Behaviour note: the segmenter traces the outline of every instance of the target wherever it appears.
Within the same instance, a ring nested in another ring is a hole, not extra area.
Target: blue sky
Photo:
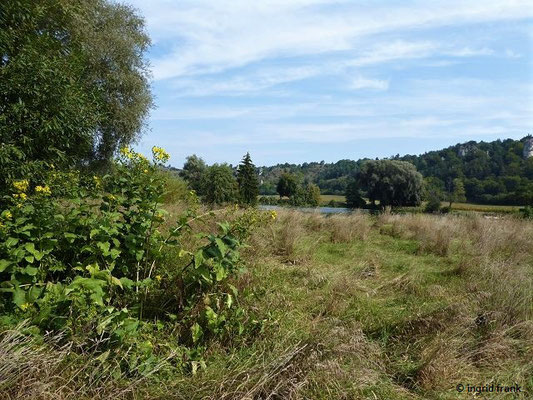
[[[186,156],[195,153],[209,163],[220,162],[237,163],[248,150],[257,166],[277,163],[384,157],[396,154],[416,154],[470,140],[493,140],[499,138],[520,138],[533,131],[533,2],[522,0],[448,0],[444,1],[348,0],[179,0],[130,0],[144,15],[153,44],[150,51],[156,107],[151,114],[148,130],[136,147],[147,155],[153,145],[163,146],[172,154],[171,164],[180,168]]]

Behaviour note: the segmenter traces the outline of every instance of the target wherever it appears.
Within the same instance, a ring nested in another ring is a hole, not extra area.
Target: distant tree
[[[251,160],[250,154],[247,153],[239,166],[237,172],[237,179],[239,190],[239,200],[241,204],[248,205],[253,205],[257,204],[257,199],[259,192],[259,183],[255,167]]]
[[[232,168],[226,164],[215,164],[209,167],[208,166],[205,190],[205,200],[211,204],[222,204],[236,201],[238,189],[236,180],[235,179]]]
[[[432,213],[440,211],[441,207],[441,201],[445,198],[444,183],[438,178],[433,177],[429,177],[424,179],[423,197],[426,203],[424,210],[425,212]]]
[[[464,184],[462,180],[458,178],[457,178],[453,180],[451,187],[448,193],[449,208],[451,208],[453,202],[466,202],[466,194]]]
[[[207,176],[207,172],[208,168],[203,159],[194,154],[187,157],[186,161],[180,175],[183,178],[187,181],[191,189],[195,191],[199,196],[205,196],[205,191]]]
[[[320,205],[321,197],[320,193],[320,189],[317,185],[313,184],[308,184],[306,190],[306,203],[311,206],[316,207]]]
[[[277,186],[277,191],[280,197],[280,198],[285,197],[291,197],[296,194],[298,186],[297,178],[293,174],[285,172],[280,177]]]
[[[373,203],[378,199],[381,207],[390,206],[416,206],[420,204],[422,195],[423,179],[421,174],[417,172],[415,166],[408,162],[392,160],[369,160],[363,164],[358,174],[358,180],[361,185],[367,192],[368,196]]]
[[[347,185],[345,195],[346,199],[346,203],[349,208],[361,208],[365,206],[366,202],[362,196],[361,190],[357,179],[352,178]]]

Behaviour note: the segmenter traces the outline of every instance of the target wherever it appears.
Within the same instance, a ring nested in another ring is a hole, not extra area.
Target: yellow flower
[[[155,146],[152,149],[153,156],[155,160],[164,163],[169,160],[170,156],[165,150],[159,147]]]
[[[29,182],[26,178],[25,180],[14,181],[13,184],[14,188],[19,192],[26,192],[29,186]]]
[[[113,194],[111,194],[108,196],[109,200],[113,201],[117,199],[116,198]]]
[[[144,171],[144,173],[148,173],[148,169],[144,169],[143,173]]]
[[[30,306],[31,308],[31,304],[29,303],[25,303],[21,305],[20,308],[24,311],[26,311]]]
[[[277,218],[277,212],[275,211],[271,211],[271,219],[274,220]]]
[[[12,217],[12,213],[10,211],[6,211],[4,214],[5,218],[8,220],[10,220]]]
[[[161,275],[158,275],[154,278],[156,278],[156,280],[160,282],[162,279]]]
[[[50,189],[48,185],[44,185],[46,186],[36,186],[35,191],[44,195],[50,195],[51,193]]]
[[[24,201],[28,198],[27,197],[26,193],[23,193],[19,194],[20,199],[23,201]]]
[[[121,155],[129,159],[131,159],[133,158],[133,154],[129,148],[128,147],[124,147],[120,149],[120,151]]]

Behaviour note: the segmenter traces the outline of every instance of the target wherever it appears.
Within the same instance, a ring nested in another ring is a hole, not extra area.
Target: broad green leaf
[[[35,244],[31,242],[24,244],[24,248],[29,252],[33,254],[36,250],[35,249]]]
[[[203,334],[203,331],[201,327],[198,323],[196,323],[190,327],[191,331],[193,343],[197,343]]]
[[[26,295],[25,291],[20,288],[21,287],[16,287],[13,292],[13,301],[16,305],[20,307],[21,306],[26,302]]]
[[[219,238],[216,238],[215,241],[219,250],[223,256],[226,252],[226,246],[223,241]]]
[[[11,262],[7,260],[3,259],[1,259],[0,262],[0,272],[2,272],[6,270],[9,265],[11,265]]]
[[[110,247],[110,243],[108,242],[97,242],[97,247],[102,251],[104,255],[107,255],[109,252]]]
[[[128,289],[130,289],[134,286],[134,282],[130,279],[125,277],[121,277],[123,278],[120,278],[120,283],[121,281],[122,286]]]
[[[115,285],[121,287],[119,288],[123,289],[123,286],[121,280],[117,278],[112,276],[111,278],[111,282]]]
[[[19,239],[17,238],[10,237],[5,241],[5,245],[8,247],[11,247],[15,245],[19,242]]]

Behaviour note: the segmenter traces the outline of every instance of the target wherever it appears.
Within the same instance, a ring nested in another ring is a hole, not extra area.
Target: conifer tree
[[[239,199],[241,204],[248,205],[253,205],[257,204],[257,197],[259,193],[259,184],[257,175],[249,153],[247,152],[238,168],[237,174],[237,178],[239,190]]]

